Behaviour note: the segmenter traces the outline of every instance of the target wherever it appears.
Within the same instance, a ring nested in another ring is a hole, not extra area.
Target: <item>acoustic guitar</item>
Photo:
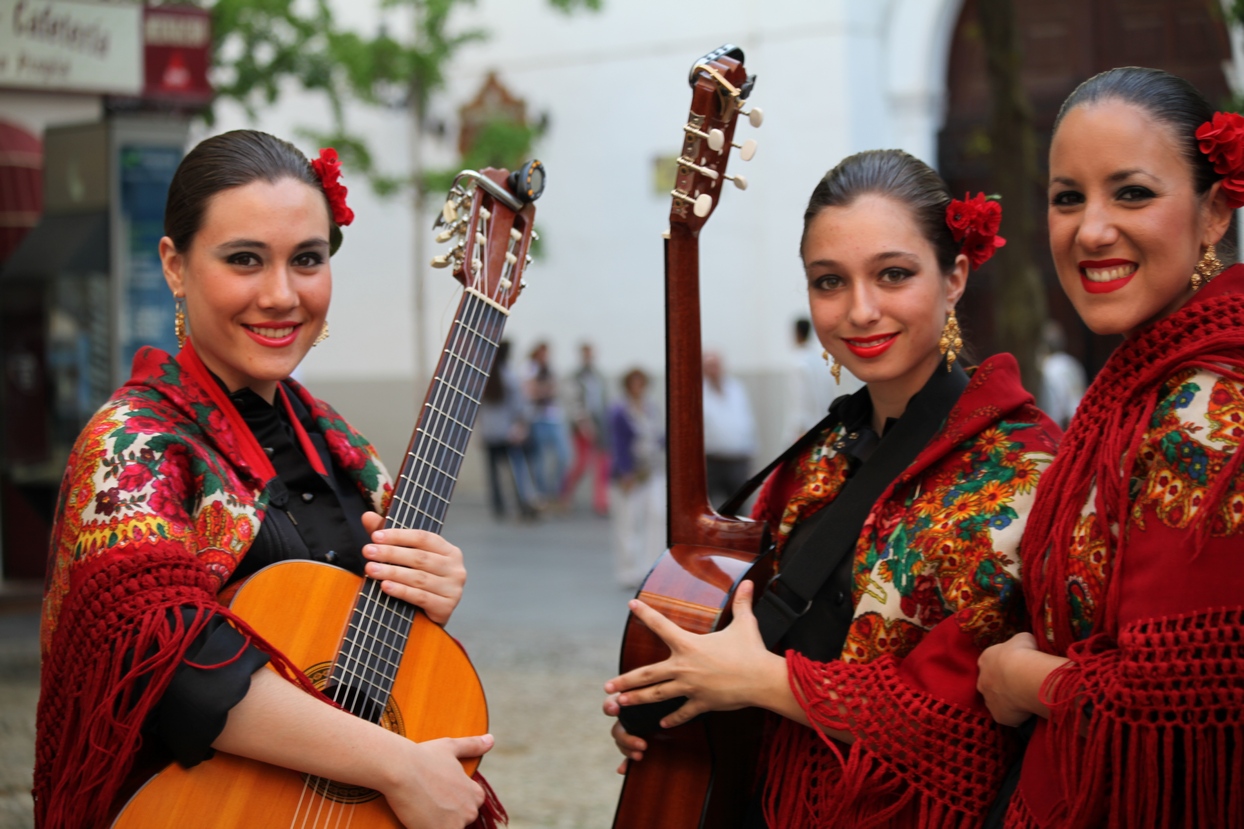
[[[764,524],[716,513],[708,501],[704,444],[698,246],[699,232],[716,207],[724,180],[746,189],[745,177],[725,174],[731,148],[739,149],[742,160],[751,160],[756,142],[734,143],[736,119],[742,114],[757,128],[763,119],[760,109],[743,110],[756,79],[745,72],[743,50],[728,44],[698,60],[689,75],[693,95],[672,197],[666,256],[668,550],[660,557],[639,590],[638,597],[686,630],[703,634],[728,625],[730,601],[737,584],[749,576],[763,586],[773,569],[761,556],[770,546]],[[760,742],[763,715],[755,709],[707,714],[674,729],[659,729],[658,719],[682,705],[682,699],[622,709],[621,721],[628,732],[645,737],[649,747],[642,762],[629,762],[613,825],[617,829],[713,829],[737,825],[748,804]],[[668,659],[669,649],[633,614],[625,626],[621,658],[621,672]]]
[[[381,592],[380,583],[327,564],[306,561],[276,563],[256,573],[238,590],[229,606],[304,671],[325,694],[348,710],[416,741],[487,733],[487,708],[480,682],[462,646],[414,606]],[[465,289],[396,483],[383,526],[440,532],[509,310],[522,288],[537,198],[543,189],[544,169],[534,160],[511,175],[504,170],[465,171],[458,176],[437,222],[440,242],[457,241],[449,253],[433,259],[433,266],[451,267]],[[154,826],[201,827],[402,827],[377,791],[314,777],[218,751],[212,759],[188,769],[173,763],[142,786],[117,816],[113,829],[149,829]],[[463,761],[465,773],[473,774],[479,760]]]

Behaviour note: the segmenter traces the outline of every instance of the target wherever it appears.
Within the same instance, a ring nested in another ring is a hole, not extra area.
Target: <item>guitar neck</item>
[[[461,301],[400,472],[385,522],[386,527],[424,530],[440,533],[458,476],[507,317],[504,311],[475,292],[466,291]]]
[[[669,546],[702,542],[700,524],[715,515],[708,501],[704,442],[702,356],[698,242],[698,230],[683,224],[672,224],[666,250],[667,469],[668,490]]]

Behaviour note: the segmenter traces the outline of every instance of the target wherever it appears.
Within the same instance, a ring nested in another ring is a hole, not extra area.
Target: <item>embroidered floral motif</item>
[[[1015,581],[1018,565],[1014,552],[1022,528],[1018,508],[1033,497],[1039,473],[1051,456],[1027,446],[1032,424],[1003,421],[961,443],[929,469],[883,500],[867,518],[855,553],[854,598],[857,611],[843,654],[844,661],[869,661],[884,653],[905,656],[926,631],[956,613],[962,627],[982,648],[1017,630],[1022,618]],[[798,522],[833,500],[847,479],[847,458],[832,450],[841,429],[832,430],[797,462],[796,477],[803,483],[789,501],[778,529],[779,551]]]

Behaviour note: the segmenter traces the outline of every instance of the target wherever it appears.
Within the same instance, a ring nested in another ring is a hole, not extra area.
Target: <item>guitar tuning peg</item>
[[[436,236],[436,241],[439,243],[444,243],[450,241],[458,232],[456,227],[450,227]]]
[[[430,263],[433,268],[447,268],[450,264],[450,257],[447,255],[437,255],[432,258]]]
[[[750,161],[755,155],[758,146],[756,141],[751,138],[740,144],[732,142],[732,145],[740,150],[740,157],[742,161]]]
[[[698,165],[686,158],[680,157],[676,162],[681,166],[693,170],[710,179],[716,180],[719,174],[714,170]]]
[[[508,264],[512,266],[517,264],[518,259],[516,255],[510,251],[505,254],[505,259]]]
[[[531,232],[531,237],[533,241],[539,241],[539,235],[533,228]]]
[[[486,245],[486,236],[481,232],[477,232],[476,237],[476,243],[479,245]]]
[[[719,129],[715,128],[711,129],[706,133],[687,123],[683,128],[687,133],[705,139],[712,150],[719,152],[723,149],[725,142],[724,133]]]
[[[510,237],[513,241],[517,242],[521,241],[522,237],[522,233],[515,228],[511,228]]]
[[[711,195],[706,193],[702,194],[694,199],[682,192],[676,190],[671,192],[671,195],[680,200],[693,205],[693,211],[696,216],[702,218],[706,217],[711,212],[713,201]]]
[[[532,262],[533,260],[531,255],[526,255],[525,258],[525,266],[529,266]]]
[[[502,289],[507,291],[511,288],[513,284],[512,280],[503,277],[499,281],[499,285]]]
[[[480,209],[479,214],[482,219],[487,220],[491,218],[491,212],[481,205]]]
[[[446,224],[454,224],[457,220],[457,210],[452,200],[447,200],[444,205],[442,211],[442,218]]]
[[[724,176],[725,179],[733,182],[737,189],[742,190],[746,190],[748,186],[747,178],[740,174],[735,175],[728,175]]]
[[[473,274],[478,274],[482,267],[482,262],[479,258],[474,258],[471,263],[471,269]]]
[[[749,111],[744,112],[740,109],[740,114],[745,115],[748,119],[752,127],[758,128],[762,125],[764,118],[764,114],[761,108],[753,106],[753,108]]]

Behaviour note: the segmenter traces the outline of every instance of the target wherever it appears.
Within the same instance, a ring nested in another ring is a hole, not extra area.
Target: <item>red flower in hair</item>
[[[322,148],[319,158],[311,161],[311,166],[319,178],[331,209],[333,221],[339,226],[349,225],[354,220],[354,212],[346,205],[347,188],[340,182],[341,166],[336,150],[332,148]]]
[[[1195,133],[1200,150],[1209,160],[1218,174],[1223,176],[1222,188],[1227,194],[1229,206],[1234,209],[1244,206],[1244,117],[1236,113],[1215,112],[1211,121],[1202,124]]]
[[[1006,240],[998,235],[1002,212],[1000,202],[986,197],[984,193],[979,193],[974,197],[965,196],[964,200],[953,199],[947,208],[946,220],[955,241],[962,243],[962,251],[968,258],[973,269],[978,268],[991,257],[997,249],[1005,245]]]

